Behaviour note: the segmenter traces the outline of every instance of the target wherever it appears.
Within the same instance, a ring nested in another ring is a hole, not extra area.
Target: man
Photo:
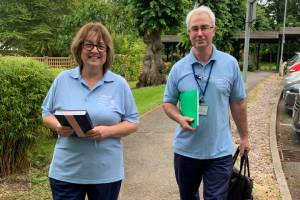
[[[204,5],[189,12],[186,18],[187,29],[192,46],[190,53],[180,60],[173,66],[169,76],[164,95],[164,102],[163,107],[166,114],[180,125],[176,130],[173,144],[174,150],[174,166],[176,179],[179,189],[181,200],[193,200],[199,199],[198,190],[203,177],[204,189],[204,199],[227,199],[227,193],[229,181],[233,168],[232,154],[234,150],[230,125],[229,108],[239,133],[240,139],[239,149],[241,154],[250,150],[248,138],[248,134],[246,102],[246,93],[240,73],[238,64],[235,58],[223,52],[217,50],[212,41],[216,31],[215,21],[215,17],[211,9]],[[181,115],[177,105],[181,91],[199,90],[199,115],[199,124],[196,128],[192,128],[189,123],[195,120]]]

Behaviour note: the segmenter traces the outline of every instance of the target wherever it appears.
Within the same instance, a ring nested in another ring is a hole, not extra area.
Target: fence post
[[[48,60],[48,56],[44,56],[44,63],[48,65],[49,66],[50,66]]]

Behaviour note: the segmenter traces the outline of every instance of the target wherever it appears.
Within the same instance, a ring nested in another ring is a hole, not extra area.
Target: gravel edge
[[[282,78],[275,74],[273,74],[260,83],[248,93],[248,104],[247,106],[249,134],[251,149],[249,153],[250,167],[251,176],[254,180],[253,196],[255,200],[281,200],[280,188],[278,183],[274,169],[274,165],[271,152],[270,136],[272,107],[278,104],[278,94],[282,89]],[[239,143],[239,137],[234,123],[232,121],[233,139],[237,146]]]

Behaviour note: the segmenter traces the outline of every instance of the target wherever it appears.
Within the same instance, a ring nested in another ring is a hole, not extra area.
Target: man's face
[[[202,51],[206,49],[208,47],[212,45],[212,40],[214,36],[216,30],[214,25],[213,25],[209,16],[207,13],[202,13],[200,14],[196,14],[191,17],[188,30],[190,40],[192,44],[192,46],[198,50]]]

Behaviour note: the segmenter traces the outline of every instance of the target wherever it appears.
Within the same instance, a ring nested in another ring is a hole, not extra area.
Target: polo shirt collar
[[[199,62],[195,56],[193,52],[193,48],[195,47],[192,47],[189,54],[188,55],[188,62],[192,65],[196,63],[200,63]],[[217,55],[218,53],[216,48],[213,44],[212,50],[212,54],[211,57],[208,62],[209,64],[212,61],[216,61],[217,59]]]
[[[70,76],[75,79],[81,79],[82,77],[80,71],[80,67],[78,66],[75,68],[70,70]],[[115,78],[112,74],[112,72],[108,70],[104,75],[101,81],[101,82],[103,81],[105,83],[113,82],[115,79]]]

